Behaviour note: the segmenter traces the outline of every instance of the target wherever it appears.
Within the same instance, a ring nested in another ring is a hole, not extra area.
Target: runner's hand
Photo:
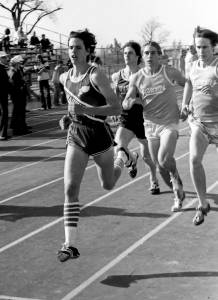
[[[183,107],[182,107],[180,111],[180,118],[183,122],[184,121],[187,119],[189,112],[188,106],[187,105]]]
[[[70,124],[71,124],[72,120],[71,119],[68,115],[65,115],[60,119],[59,124],[61,129],[64,130],[68,129]]]
[[[131,109],[134,104],[141,104],[142,106],[142,102],[140,98],[131,98],[124,100],[122,104],[122,106],[124,110],[128,110]]]

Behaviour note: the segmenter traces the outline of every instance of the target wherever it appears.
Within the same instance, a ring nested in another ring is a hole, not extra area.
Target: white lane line
[[[0,248],[0,253],[1,253],[12,247],[41,232],[49,228],[62,221],[64,217],[61,217],[45,225],[14,241]],[[151,175],[148,171],[147,173],[139,177],[138,177],[134,180],[132,180],[121,186],[92,201],[81,207],[81,211],[82,210],[106,198],[131,185],[147,176]],[[186,153],[179,157],[175,159],[177,160],[189,154],[189,152]],[[41,187],[50,184],[50,182],[40,186]],[[57,181],[61,179],[59,178],[53,181],[52,182],[52,183]],[[30,191],[31,190],[29,190],[25,192],[20,194],[21,195]],[[92,165],[88,167],[90,168],[96,165]],[[11,200],[12,199],[8,198],[7,201]],[[12,198],[15,198],[19,195],[17,195]],[[38,187],[34,189],[38,189],[40,187]],[[63,177],[60,178],[63,179]]]
[[[11,200],[19,197],[29,193],[37,190],[42,188],[46,186],[54,183],[59,181],[63,179],[63,175],[62,177],[60,177],[56,179],[43,184],[30,189],[15,195],[5,199],[1,200],[0,203],[1,204]]]
[[[1,248],[0,249],[0,253],[1,253],[16,245],[37,234],[57,224],[63,220],[63,217],[61,217],[41,227],[34,231],[33,231],[26,235],[20,238],[13,242],[6,245]],[[149,173],[147,173],[142,176],[125,184],[98,198],[88,203],[81,207],[81,210],[85,209],[85,208],[90,206],[96,203],[101,201],[117,192],[134,183],[149,175]],[[93,165],[89,167],[96,166],[94,165]]]
[[[65,155],[66,152],[62,152],[62,153],[54,155],[44,159],[40,160],[37,161],[29,164],[23,165],[19,167],[8,170],[4,172],[0,173],[0,176],[15,172],[16,171],[29,167],[33,166],[34,165],[39,164],[39,163],[47,161],[56,157],[62,156]]]
[[[26,147],[16,150],[7,152],[0,154],[0,157],[5,156],[8,154],[10,154],[25,150],[33,148],[39,146],[50,143],[52,143],[52,142],[60,140],[64,138],[64,139],[67,137],[62,137],[60,138],[49,140],[45,142],[43,142],[36,144]],[[51,129],[54,130],[52,129],[56,129],[59,127],[52,127],[54,128],[46,129],[41,131],[35,132],[35,133],[47,131]],[[181,129],[178,131],[183,131],[189,128],[190,127],[186,127]],[[17,139],[19,138],[21,137],[17,137]],[[14,139],[16,139],[15,137]]]
[[[140,246],[142,245],[148,240],[155,235],[164,228],[175,219],[180,216],[183,212],[179,212],[175,213],[160,224],[133,244],[128,248],[117,256],[117,257],[107,264],[102,268],[74,289],[63,298],[60,300],[71,300],[100,277],[116,265],[126,257]],[[195,198],[187,204],[184,208],[185,209],[186,209],[193,205],[197,200],[197,198]],[[210,186],[207,190],[207,192],[210,192],[218,184],[217,180],[215,183]]]
[[[14,171],[21,170],[21,169],[35,165],[38,163],[45,161],[46,161],[55,157],[61,156],[62,155],[66,153],[64,152],[59,154],[58,154],[42,160],[36,161],[38,162],[32,162],[34,163],[24,165],[13,169],[11,169],[7,171],[0,173],[0,176],[8,174],[13,172]],[[21,150],[25,150],[29,148],[35,147],[41,145],[39,144],[38,144],[34,146],[29,146],[29,147],[14,151],[9,152],[2,155],[0,155],[0,156],[4,156],[6,154],[16,152]],[[187,129],[190,127],[186,127],[182,129],[179,130],[182,131]],[[130,150],[134,151],[140,148],[138,147],[135,148]],[[63,138],[58,138],[60,139],[52,140],[55,141]],[[49,143],[49,141],[45,142],[48,143]]]
[[[27,190],[18,194],[12,196],[8,198],[1,200],[0,203],[1,204],[14,199],[20,197],[29,193],[37,190],[42,188],[59,181],[62,180],[63,180],[64,177],[62,176],[58,178],[51,181],[45,183],[41,185],[39,185],[33,188]],[[95,167],[95,164],[93,164],[91,165],[87,167],[86,166],[86,170],[91,169],[89,168]]]
[[[56,179],[45,183],[41,185],[39,185],[35,187],[20,193],[12,196],[8,198],[1,200],[0,199],[0,204],[7,202],[16,198],[24,195],[37,190],[54,183],[59,181],[62,180],[63,180],[63,176],[60,177]],[[96,166],[95,164],[91,164],[91,165],[86,167],[86,171],[87,170],[91,168]],[[131,150],[134,151],[138,149],[140,147],[136,147]],[[11,171],[15,170],[17,169],[13,169],[5,172],[8,173]],[[29,166],[39,162],[34,162],[36,163],[31,164],[27,165]],[[23,166],[19,168],[23,168],[27,166]],[[148,174],[147,172],[146,176]],[[62,155],[61,153],[60,155]],[[49,157],[48,159],[50,159]],[[0,175],[2,175],[1,173]]]
[[[54,139],[50,139],[47,141],[32,145],[27,147],[21,148],[17,150],[7,152],[0,154],[0,157],[3,157],[8,155],[9,154],[15,153],[21,151],[33,148],[39,146],[50,143],[60,140],[66,137],[59,137],[61,138]],[[47,129],[45,130],[34,132],[34,134],[37,133],[47,131],[49,130]],[[13,138],[13,140],[17,139],[19,138],[19,140],[22,136],[19,136],[19,137]],[[51,128],[51,129],[55,129],[59,127],[53,127],[55,128]],[[28,136],[29,135],[31,134],[26,134],[28,135],[23,136],[24,137]],[[8,146],[10,146],[9,143]],[[12,141],[12,140],[8,140],[11,141]]]
[[[28,298],[15,297],[3,295],[0,295],[0,300],[40,300],[42,299]]]
[[[43,231],[49,228],[62,221],[64,217],[62,217],[58,219],[45,225],[34,231],[13,242],[8,244],[1,248],[0,249],[0,253],[1,253],[10,248]],[[81,210],[98,202],[99,202],[109,196],[134,183],[149,175],[149,173],[146,173],[140,177],[125,184],[100,197],[81,207]],[[50,181],[42,185],[33,188],[16,195],[10,197],[2,200],[1,199],[0,204],[4,203],[11,200],[29,193],[59,181],[63,180],[63,176],[52,181]],[[175,159],[178,160],[188,155],[189,153],[190,152],[186,152],[186,153]],[[95,165],[95,164],[89,166],[85,169],[89,169],[96,166]]]
[[[63,139],[63,137],[55,139],[51,139],[47,141],[41,142],[37,144],[34,144],[30,146],[21,148],[17,150],[7,152],[0,154],[0,157],[5,156],[9,154],[14,153],[25,150],[33,148],[39,146],[46,144],[51,143],[55,141],[57,141],[61,139]]]

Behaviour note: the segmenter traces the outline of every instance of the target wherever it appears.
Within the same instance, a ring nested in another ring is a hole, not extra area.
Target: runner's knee
[[[108,190],[112,190],[114,186],[114,183],[106,181],[102,181],[101,185],[103,189]]]

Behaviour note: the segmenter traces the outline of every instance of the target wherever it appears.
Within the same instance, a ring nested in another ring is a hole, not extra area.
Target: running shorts
[[[144,124],[145,132],[147,139],[160,139],[161,135],[167,131],[176,131],[178,135],[178,124],[174,123],[166,125],[161,125],[154,123],[150,121],[146,122],[145,121]]]
[[[114,145],[114,138],[113,133],[109,125],[105,122],[90,121],[84,124],[78,123],[73,121],[70,126],[68,130],[67,141],[67,145],[76,146],[86,153],[91,156],[95,156],[105,152]]]
[[[140,139],[144,139],[146,138],[145,133],[143,122],[144,122],[143,117],[143,113],[142,115],[143,107],[140,105],[136,104],[129,110],[123,110],[122,114],[121,114],[119,122],[119,126],[120,126],[127,129],[131,131],[135,134],[136,138]]]
[[[188,119],[189,125],[191,129],[191,131],[195,129],[196,127],[200,128],[201,131],[207,140],[209,144],[213,144],[218,145],[218,123],[201,122],[200,119],[194,117],[190,115]]]

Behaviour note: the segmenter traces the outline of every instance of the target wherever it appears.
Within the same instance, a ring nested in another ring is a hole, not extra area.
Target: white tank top
[[[189,75],[193,88],[192,101],[191,101],[193,116],[199,119],[204,122],[218,122],[218,76],[217,72],[218,58],[215,58],[209,65],[203,68],[199,67],[199,60],[194,62]]]
[[[137,76],[136,82],[136,86],[143,101],[143,108],[144,106],[143,115],[145,121],[151,121],[158,124],[162,125],[166,125],[179,122],[179,108],[177,103],[177,99],[175,91],[175,85],[169,78],[166,73],[166,66],[163,65],[159,71],[159,72],[153,75],[149,75],[142,69],[138,71]]]

